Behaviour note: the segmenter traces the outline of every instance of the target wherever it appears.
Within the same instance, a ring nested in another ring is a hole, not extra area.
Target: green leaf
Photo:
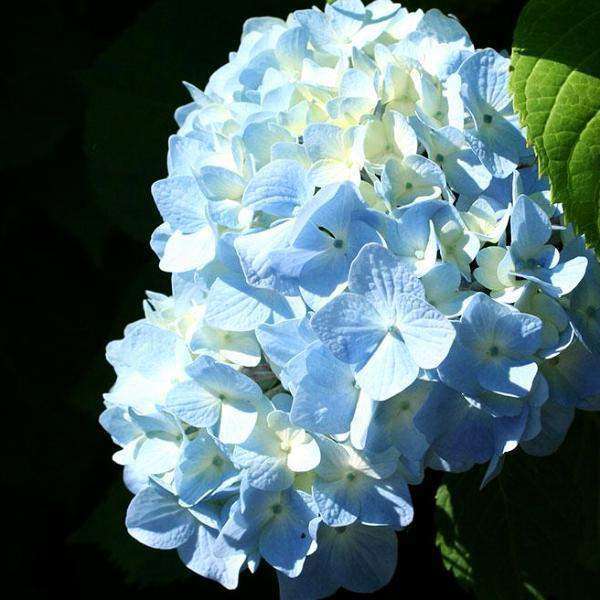
[[[531,457],[519,451],[509,455],[502,474],[480,491],[479,487],[483,473],[479,468],[464,474],[447,476],[436,497],[437,544],[442,553],[444,564],[464,587],[473,589],[477,597],[487,600],[505,600],[557,598],[561,600],[600,597],[600,419],[595,413],[578,416],[560,451],[547,458]]]
[[[600,37],[600,0],[531,0],[520,15],[514,35],[511,84],[515,105],[528,132],[528,141],[535,147],[541,171],[550,177],[553,200],[564,205],[566,217],[580,233],[585,233],[589,243],[598,247],[600,242]]]

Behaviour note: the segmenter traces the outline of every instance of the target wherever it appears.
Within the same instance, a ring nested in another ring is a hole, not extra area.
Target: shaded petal
[[[169,549],[176,548],[186,542],[195,531],[196,521],[188,511],[177,504],[177,498],[157,485],[153,484],[141,490],[133,499],[129,505],[126,518],[126,524],[128,531],[135,539],[148,546],[160,549]]]
[[[405,343],[392,334],[386,334],[372,355],[356,374],[356,379],[363,391],[374,400],[384,400],[400,392],[410,385],[418,377],[419,367],[414,361]]]

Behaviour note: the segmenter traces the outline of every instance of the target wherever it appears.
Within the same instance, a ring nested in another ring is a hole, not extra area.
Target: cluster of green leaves
[[[437,493],[437,544],[443,555],[444,564],[465,587],[473,590],[477,598],[488,600],[557,599],[590,599],[598,596],[600,589],[600,447],[597,442],[600,435],[600,418],[595,414],[579,415],[561,448],[553,456],[542,458],[529,456],[519,450],[508,456],[503,473],[480,491],[479,486],[483,472],[477,469],[461,475],[448,475]]]
[[[530,0],[521,14],[514,35],[511,84],[514,95],[514,101],[523,125],[527,127],[529,141],[535,148],[541,171],[550,177],[554,201],[563,203],[567,218],[573,223],[578,231],[585,234],[589,244],[600,248],[600,0]]]

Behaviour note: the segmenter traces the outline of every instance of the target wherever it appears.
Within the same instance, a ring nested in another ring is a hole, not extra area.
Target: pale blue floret
[[[235,465],[239,468],[244,469],[247,480],[250,485],[259,489],[269,491],[279,491],[291,487],[296,473],[302,473],[310,471],[318,465],[320,460],[320,452],[319,447],[313,437],[303,429],[292,424],[287,413],[276,409],[267,415],[266,423],[260,423],[246,440],[235,447],[232,457]]]
[[[275,55],[279,62],[281,69],[287,74],[297,75],[301,72],[303,60],[311,55],[312,51],[307,48],[309,39],[307,31],[301,27],[293,27],[284,31],[278,39],[275,48]]]
[[[320,524],[317,534],[318,550],[307,558],[304,568],[299,576],[290,578],[278,572],[280,600],[315,600],[333,595],[338,588],[342,587],[352,592],[361,593],[370,593],[387,584],[392,578],[397,563],[397,540],[394,530],[388,527],[371,527],[358,522],[353,525],[333,528]]]
[[[298,207],[302,206],[312,197],[314,188],[309,182],[304,168],[297,161],[286,159],[279,159],[271,162],[260,170],[249,183],[243,194],[243,204],[257,211],[262,211],[278,217],[290,217]]]
[[[178,230],[171,232],[166,236],[166,232],[158,229],[153,233],[154,249],[161,258],[159,265],[162,270],[169,273],[183,273],[203,268],[214,258],[217,244],[216,234],[211,223],[190,234],[184,234]]]
[[[558,355],[542,364],[542,372],[550,384],[551,396],[554,402],[563,406],[569,406],[587,410],[600,410],[600,356],[588,350],[579,340],[575,340]]]
[[[463,220],[467,226],[479,239],[481,243],[492,243],[505,244],[506,237],[505,233],[511,214],[511,206],[507,207],[492,198],[482,196],[473,201],[468,209],[460,213]]]
[[[141,543],[157,549],[177,549],[181,559],[187,567],[203,576],[213,579],[229,589],[237,587],[239,572],[245,561],[245,555],[241,553],[231,553],[226,557],[216,557],[214,553],[215,541],[218,533],[219,521],[212,523],[214,528],[205,525],[189,510],[179,505],[176,497],[156,484],[151,484],[138,492],[127,509],[126,525],[130,534]]]
[[[433,383],[426,381],[418,380],[402,392],[384,402],[376,402],[373,415],[370,421],[365,442],[366,450],[378,452],[383,451],[390,447],[396,448],[402,457],[410,461],[420,462],[429,446],[428,442],[422,434],[415,426],[413,421],[414,417],[430,393]]]
[[[561,214],[562,209],[560,204],[556,204],[551,201],[551,195],[549,187],[549,180],[544,176],[540,176],[537,166],[535,165],[527,168],[520,169],[514,172],[512,179],[512,197],[513,205],[518,200],[519,196],[523,195],[527,196],[541,207],[550,219]],[[556,224],[552,228],[562,230],[565,224]]]
[[[334,5],[326,4],[323,12],[315,8],[296,11],[294,15],[296,19],[308,32],[312,43],[317,49],[336,54],[340,52],[339,46],[351,48],[353,37],[359,32],[366,17],[365,8],[360,0],[338,0]]]
[[[453,264],[460,270],[461,274],[466,281],[470,281],[471,277],[470,265],[480,248],[480,242],[477,235],[468,229],[459,212],[452,204],[442,200],[428,200],[420,203],[416,206],[407,206],[396,212],[397,219],[402,219],[404,214],[414,213],[419,221],[429,220],[433,223],[439,252],[443,261]]]
[[[353,366],[359,386],[373,399],[385,399],[399,393],[414,381],[419,373],[419,368],[428,369],[437,367],[447,355],[454,338],[454,329],[448,320],[425,300],[424,288],[417,278],[389,251],[377,244],[367,244],[351,265],[349,280],[349,292],[334,299],[315,314],[311,322],[316,334],[336,357]]]
[[[533,283],[528,283],[524,288],[523,292],[515,303],[515,307],[524,313],[533,314],[541,319],[543,324],[540,349],[537,354],[547,359],[557,355],[570,345],[575,335],[575,331],[567,313],[557,299],[546,294]]]
[[[249,223],[252,218],[252,211],[243,208],[241,201],[246,184],[246,179],[234,171],[220,166],[207,165],[199,168],[195,173],[196,181],[206,200],[206,211],[212,222],[230,229],[240,229]]]
[[[398,472],[398,452],[392,447],[381,453],[358,452],[347,444],[343,445],[323,437],[318,440],[321,451],[321,461],[317,467],[312,489],[313,497],[324,522],[331,526],[346,526],[358,521],[370,525],[386,525],[399,529],[407,526],[413,519],[413,509],[409,491],[405,479]]]
[[[578,335],[585,345],[596,354],[600,354],[600,268],[595,258],[590,257],[587,271],[582,281],[565,300],[566,309],[572,320]]]
[[[184,444],[179,461],[174,473],[174,485],[181,502],[188,506],[192,506],[202,500],[216,492],[221,488],[226,488],[239,479],[238,471],[229,459],[230,451],[217,439],[213,437],[208,433],[200,432],[194,439]]]
[[[463,132],[451,126],[435,129],[425,124],[418,118],[413,118],[410,123],[416,131],[427,152],[428,157],[442,167],[449,185],[462,196],[474,198],[489,186],[492,176],[473,151],[467,144]]]
[[[393,158],[400,159],[417,154],[418,146],[418,139],[413,129],[404,115],[388,107],[380,118],[371,118],[364,123],[364,136],[362,140],[364,157],[369,168],[374,172],[379,174],[388,160]]]
[[[513,188],[518,192],[514,199],[520,194],[534,196],[538,194],[550,195],[548,175],[540,174],[537,163],[533,163],[531,166],[520,169],[512,175],[517,182],[513,182]]]
[[[201,165],[204,160],[212,155],[217,149],[214,142],[214,137],[207,132],[198,131],[195,136],[190,136],[174,135],[169,138],[169,146],[167,158],[167,164],[169,176],[194,176],[193,170]]]
[[[270,325],[264,324],[258,327],[256,331],[257,338],[266,357],[273,370],[280,380],[283,386],[289,389],[292,382],[295,378],[299,367],[293,364],[295,358],[305,351],[313,343],[318,339],[310,326],[308,318],[304,317],[300,319],[291,319]]]
[[[391,212],[415,202],[441,197],[446,187],[445,173],[434,161],[417,154],[408,156],[401,160],[391,158],[386,163],[381,176],[381,183],[377,185]]]
[[[432,389],[426,401],[415,417],[415,425],[423,434],[431,445],[432,450],[441,462],[432,464],[437,468],[454,471],[464,471],[469,469],[475,464],[480,464],[490,461],[483,484],[497,474],[504,454],[514,449],[522,438],[534,438],[539,432],[539,415],[541,407],[547,398],[548,388],[544,381],[540,378],[530,402],[524,404],[515,416],[496,417],[486,410],[482,404],[442,384],[436,384]],[[533,413],[533,426],[527,431],[530,417]]]
[[[508,253],[499,268],[506,270],[512,275],[524,278],[536,284],[548,294],[555,297],[562,296],[572,291],[582,279],[586,271],[588,261],[585,256],[578,256],[566,261],[561,261],[558,250],[548,242],[552,233],[552,226],[548,217],[541,207],[526,196],[522,195],[517,199],[512,212],[510,225],[511,235],[511,242]]]
[[[136,374],[145,379],[157,384],[163,379],[171,380],[182,372],[186,365],[191,362],[191,357],[183,341],[174,333],[160,328],[143,321],[138,321],[127,326],[123,340],[111,341],[106,347],[106,357],[119,376]]]
[[[461,289],[462,280],[460,271],[453,263],[439,262],[426,272],[421,278],[421,282],[424,286],[426,298],[430,304],[431,304],[447,317],[457,317],[463,312],[469,300],[475,292],[468,290]]]
[[[390,219],[387,224],[385,235],[388,249],[400,258],[401,262],[417,276],[421,276],[432,268],[436,263],[438,252],[438,243],[434,225],[427,210],[422,211],[418,205],[408,207],[401,212],[396,219]]]
[[[141,415],[131,408],[127,410],[117,406],[109,406],[100,416],[100,423],[111,436],[114,442],[123,448],[113,455],[113,460],[119,464],[133,466],[137,473],[144,476],[157,475],[171,471],[178,462],[183,435],[181,425],[168,414],[159,411],[152,413]]]
[[[320,191],[311,202],[300,211],[296,220],[291,248],[304,254],[306,259],[298,274],[299,288],[303,298],[310,308],[317,309],[346,287],[350,264],[364,245],[371,242],[381,242],[381,237],[370,223],[367,207],[361,200],[352,184],[347,183],[339,186],[327,187]]]
[[[519,446],[527,453],[536,456],[547,456],[555,452],[563,442],[574,418],[575,410],[572,406],[565,406],[554,401],[552,397],[542,406],[541,417],[541,430],[536,436],[529,440],[521,440]]]
[[[328,349],[319,342],[311,345],[296,362],[302,361],[301,376],[297,381],[292,382],[294,399],[290,416],[292,422],[311,431],[326,434],[344,434],[349,433],[360,393],[350,366],[334,357]]]
[[[317,187],[324,187],[331,184],[348,181],[358,184],[360,180],[360,173],[365,161],[362,149],[362,143],[361,130],[356,127],[344,130],[336,125],[324,123],[316,123],[308,126],[304,132],[303,141],[309,157],[313,163],[309,173],[310,180]]]
[[[415,417],[415,425],[424,434],[431,446],[433,452],[430,466],[443,470],[462,471],[469,469],[475,464],[490,462],[482,483],[483,486],[500,472],[505,454],[515,449],[520,442],[533,439],[541,432],[541,411],[548,398],[549,389],[546,380],[541,376],[537,376],[531,392],[513,415],[501,416],[495,415],[486,408],[485,404],[476,399],[470,398],[442,384],[435,385],[422,408]]]
[[[476,52],[461,64],[458,72],[462,80],[461,94],[465,105],[473,120],[473,128],[465,130],[465,135],[474,152],[494,176],[503,178],[509,175],[517,166],[520,158],[525,149],[525,139],[518,125],[518,119],[513,110],[511,97],[508,90],[508,70],[510,61],[491,49],[484,49]]]
[[[234,332],[218,329],[208,326],[202,319],[194,331],[189,343],[190,349],[197,354],[209,354],[226,361],[245,367],[253,367],[259,364],[261,356],[260,348],[253,331]]]
[[[267,230],[240,236],[235,243],[248,283],[259,287],[273,289],[288,295],[300,294],[309,306],[316,308],[345,287],[350,263],[360,248],[369,241],[380,241],[381,237],[376,230],[382,218],[364,204],[351,184],[327,186],[298,210],[295,219],[283,222]]]
[[[190,512],[178,504],[177,497],[156,484],[153,483],[140,491],[132,500],[127,510],[126,525],[129,532],[135,539],[150,547],[161,549],[174,549],[186,542],[193,535],[196,525],[196,521]]]
[[[275,322],[300,316],[305,312],[303,303],[294,302],[294,298],[287,298],[278,292],[273,290],[248,284],[238,258],[233,249],[234,236],[223,236],[220,241],[223,248],[223,255],[214,281],[207,296],[205,320],[210,325],[216,328],[233,331],[249,331],[266,322]]]
[[[340,82],[339,97],[329,101],[326,107],[328,112],[332,118],[351,124],[358,124],[361,120],[363,115],[372,113],[379,101],[372,76],[356,68],[350,68],[343,74]]]
[[[202,195],[194,177],[182,175],[171,177],[155,182],[152,187],[152,194],[155,202],[165,222],[169,224],[172,230],[179,230],[186,234],[195,232],[204,227],[207,223],[205,212],[206,206],[206,200]]]
[[[474,50],[473,44],[467,32],[457,20],[447,16],[436,9],[427,10],[419,22],[415,31],[410,33],[406,38],[409,43],[418,46],[418,52],[412,56],[420,61],[429,72],[437,76],[443,81],[447,80],[450,75],[456,71],[462,62],[472,54]],[[398,44],[404,49],[402,42]]]
[[[198,524],[196,530],[184,544],[178,547],[178,555],[187,568],[202,576],[213,580],[230,590],[236,589],[238,585],[239,573],[246,562],[250,560],[243,552],[231,552],[224,556],[216,556],[215,551],[221,522],[217,522],[215,527],[210,527]]]
[[[438,369],[442,382],[470,396],[478,397],[482,390],[511,397],[523,397],[531,391],[538,367],[534,356],[541,346],[542,322],[538,317],[521,313],[505,305],[498,303],[482,293],[476,293],[469,302],[456,328],[457,333],[455,342],[447,358]]]
[[[243,481],[240,492],[240,498],[234,503],[229,517],[220,532],[215,554],[227,556],[233,551],[241,551],[247,554],[257,553],[276,569],[291,577],[297,576],[302,569],[307,554],[313,549],[314,541],[316,513],[307,494],[292,488],[281,491],[262,491]]]
[[[274,119],[267,119],[267,120],[249,123],[243,133],[242,138],[245,146],[248,151],[253,157],[256,168],[260,169],[267,165],[271,159],[271,148],[278,143],[292,143],[296,139],[289,133],[287,129],[278,124]]]
[[[471,281],[471,270],[470,265],[477,255],[481,245],[477,234],[469,230],[466,224],[453,206],[449,205],[438,211],[434,219],[440,254],[443,261],[453,264],[460,270],[461,274],[467,281]]]
[[[222,443],[239,443],[245,441],[253,430],[264,401],[260,387],[252,380],[229,366],[217,362],[209,356],[202,356],[186,369],[191,379],[176,384],[167,396],[165,408],[183,421],[195,427],[211,428]]]
[[[513,176],[509,176],[504,178],[492,177],[491,181],[487,188],[482,192],[481,196],[496,203],[500,208],[508,208],[512,201],[512,192],[513,188],[512,184]],[[475,199],[472,197],[462,196],[456,201],[456,206],[460,211],[467,211]]]
[[[272,290],[288,296],[299,296],[298,276],[306,260],[313,255],[311,251],[292,250],[291,243],[294,224],[293,219],[279,221],[268,229],[258,230],[251,230],[246,234],[238,236],[235,240],[235,247],[243,273],[248,284],[254,287]]]

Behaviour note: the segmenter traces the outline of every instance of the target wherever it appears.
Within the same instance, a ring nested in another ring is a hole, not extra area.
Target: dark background
[[[120,593],[147,599],[169,595],[201,593],[237,597],[262,592],[267,599],[277,595],[273,569],[262,567],[256,576],[243,575],[237,592],[230,593],[184,569],[174,554],[145,548],[127,536],[123,522],[129,496],[110,457],[115,448],[97,423],[103,393],[112,385],[113,373],[104,360],[104,344],[121,336],[124,325],[141,317],[143,290],[169,291],[169,277],[161,273],[146,241],[160,220],[149,193],[150,183],[166,175],[167,136],[175,131],[173,109],[189,100],[180,82],[183,78],[203,88],[210,73],[227,60],[227,53],[237,47],[244,20],[252,16],[286,16],[292,9],[309,7],[313,2],[253,0],[249,3],[228,2],[64,1],[24,3],[4,13],[2,93],[0,164],[2,169],[2,235],[4,292],[2,365],[5,371],[2,483],[7,504],[2,522],[3,544],[9,555],[7,577],[45,597],[56,594],[77,597]],[[392,594],[470,598],[444,569],[434,544],[433,498],[438,479],[432,474],[415,490],[416,520],[399,538],[399,569],[393,581],[376,596]],[[436,6],[459,17],[479,47],[510,48],[512,32],[523,1],[494,0],[405,2],[409,8]]]

